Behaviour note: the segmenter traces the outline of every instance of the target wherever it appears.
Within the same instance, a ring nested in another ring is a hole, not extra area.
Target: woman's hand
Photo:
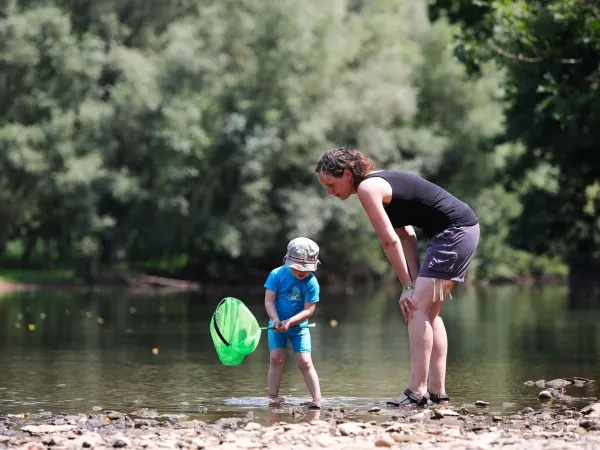
[[[412,299],[413,294],[415,290],[404,290],[401,295],[399,301],[399,305],[403,316],[405,321],[408,322],[412,317],[414,312],[417,308]]]
[[[278,319],[272,319],[270,327],[272,327],[274,332],[279,332],[279,328],[281,325],[281,321]]]

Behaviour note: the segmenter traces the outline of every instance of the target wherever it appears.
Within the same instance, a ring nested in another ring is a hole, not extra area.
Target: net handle
[[[309,323],[311,324],[307,324],[295,325],[289,328],[312,328],[316,326],[316,324],[314,323]],[[261,330],[272,330],[277,329],[274,327],[261,327]]]

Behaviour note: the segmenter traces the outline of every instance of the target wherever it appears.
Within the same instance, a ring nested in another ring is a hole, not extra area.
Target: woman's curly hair
[[[320,173],[338,178],[342,176],[346,168],[352,173],[353,185],[355,190],[364,179],[366,175],[374,170],[374,164],[369,158],[359,151],[346,146],[344,147],[332,148],[323,153],[316,164],[315,172]]]

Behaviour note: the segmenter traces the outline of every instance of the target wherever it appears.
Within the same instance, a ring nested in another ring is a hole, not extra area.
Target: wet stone
[[[584,420],[580,422],[579,426],[580,426],[585,429],[588,429],[596,425],[599,425],[599,423],[595,421],[591,420]]]
[[[596,417],[600,417],[600,403],[594,403],[583,408],[580,412],[585,415],[588,416]]]
[[[555,379],[547,382],[544,384],[548,387],[557,388],[569,386],[575,383],[572,381],[565,379]]]
[[[0,436],[0,448],[55,448],[59,450],[70,448],[153,448],[223,450],[281,448],[296,450],[327,448],[334,450],[385,447],[428,450],[436,448],[461,449],[471,448],[490,449],[505,447],[509,450],[521,448],[552,450],[557,449],[600,448],[600,421],[585,415],[581,421],[565,415],[570,409],[564,405],[555,406],[551,404],[536,412],[532,408],[530,413],[502,416],[497,412],[479,411],[476,415],[468,414],[427,420],[429,414],[443,415],[444,410],[455,412],[451,407],[432,410],[409,409],[401,412],[407,416],[399,421],[395,421],[384,415],[370,416],[367,408],[360,409],[359,416],[377,419],[366,422],[344,419],[341,424],[321,411],[320,419],[295,421],[288,409],[281,413],[281,421],[271,425],[263,422],[266,413],[257,410],[253,421],[237,418],[226,418],[211,422],[196,420],[175,421],[144,419],[127,414],[96,431],[90,430],[90,422],[108,418],[108,413],[94,416],[82,415],[70,417],[72,430],[64,431],[52,424],[56,417],[45,420],[39,417],[33,419],[15,418],[16,425],[23,428],[44,426],[53,428],[37,428],[40,434],[8,430],[12,434]],[[135,423],[136,426],[117,430],[114,423]],[[591,414],[594,408],[583,409]]]
[[[148,409],[146,408],[142,408],[144,409],[137,410],[132,413],[132,415],[137,416],[141,418],[145,418],[154,419],[158,417],[159,416],[157,411]]]
[[[364,431],[363,428],[358,425],[354,423],[344,423],[340,425],[339,425],[338,429],[343,436],[361,435]]]

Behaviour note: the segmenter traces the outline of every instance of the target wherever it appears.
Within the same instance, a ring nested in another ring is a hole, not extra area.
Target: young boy
[[[312,316],[319,298],[319,284],[313,272],[317,271],[319,248],[315,242],[307,238],[299,237],[290,241],[283,261],[284,265],[272,270],[265,284],[265,307],[270,319],[269,326],[276,328],[268,331],[268,338],[270,354],[270,363],[268,377],[269,403],[276,407],[279,403],[278,395],[283,373],[287,340],[291,341],[292,347],[296,355],[297,366],[301,372],[312,398],[312,403],[308,404],[309,409],[321,409],[321,395],[318,377],[311,358],[311,340],[309,328],[302,328],[293,326],[308,323],[308,318]]]

